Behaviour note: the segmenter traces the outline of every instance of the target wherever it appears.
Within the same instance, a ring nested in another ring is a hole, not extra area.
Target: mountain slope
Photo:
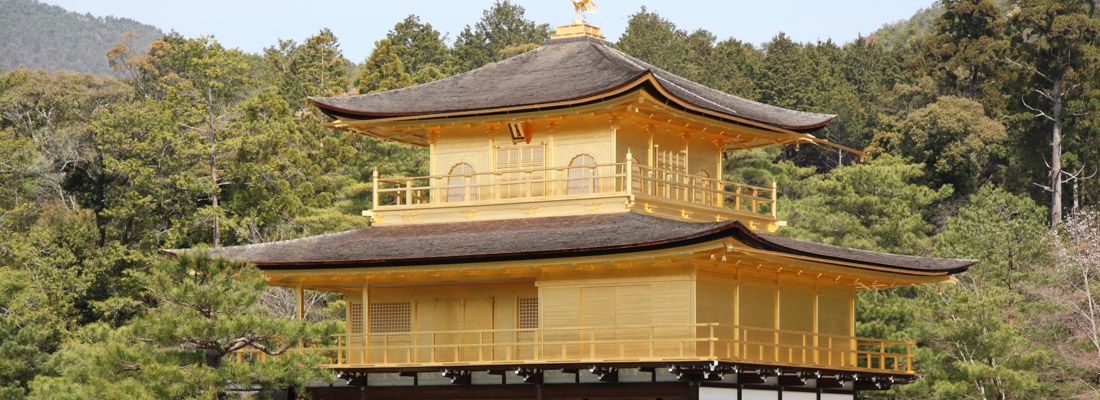
[[[889,48],[908,45],[913,39],[929,35],[935,31],[935,22],[944,12],[943,7],[937,2],[927,8],[919,10],[910,18],[886,24],[871,35],[877,41]]]
[[[130,19],[110,17],[99,17],[67,11],[60,7],[44,4],[34,0],[0,0],[0,70],[10,70],[20,66],[45,69],[106,74],[112,73],[106,58],[107,51],[118,43],[123,42],[135,49],[145,50],[150,43],[163,35],[159,29]]]

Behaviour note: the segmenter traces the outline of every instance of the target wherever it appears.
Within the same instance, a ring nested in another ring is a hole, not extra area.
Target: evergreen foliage
[[[320,354],[292,351],[300,340],[326,338],[336,331],[337,325],[279,318],[260,305],[259,299],[266,282],[255,267],[197,256],[184,256],[178,259],[164,259],[148,272],[134,275],[153,307],[116,330],[100,323],[89,325],[74,333],[74,338],[51,357],[50,365],[58,376],[41,376],[33,382],[33,398],[66,399],[102,398],[135,398],[208,399],[229,391],[247,392],[258,391],[264,397],[274,390],[300,386],[312,380],[324,379],[326,375],[316,367],[323,359]],[[240,350],[250,350],[269,357],[263,362],[227,362]]]
[[[501,59],[502,51],[508,47],[542,43],[549,38],[550,29],[548,24],[539,24],[525,18],[525,8],[505,0],[498,0],[492,7],[484,12],[481,19],[472,26],[467,25],[458,35],[452,49],[456,67],[455,72],[464,72]]]
[[[278,349],[301,338],[321,339],[332,327],[277,318],[259,304],[261,286],[252,267],[192,257],[166,261],[160,249],[267,242],[364,226],[361,210],[370,208],[370,174],[376,168],[384,175],[418,176],[427,174],[427,152],[422,148],[321,128],[327,119],[306,101],[306,97],[378,92],[427,82],[529,51],[548,38],[549,26],[528,20],[521,6],[500,0],[458,34],[450,48],[447,37],[414,15],[397,22],[360,66],[343,58],[338,39],[326,28],[300,42],[281,39],[259,56],[225,48],[212,38],[189,38],[174,34],[112,47],[74,40],[116,71],[115,77],[16,68],[0,76],[0,294],[0,398],[210,398],[212,394],[244,388],[268,393],[323,376],[309,366],[317,361],[283,354],[272,364],[221,363],[235,343]],[[778,181],[783,235],[838,245],[898,253],[981,259],[981,263],[950,286],[872,291],[861,294],[858,334],[895,339],[919,339],[917,365],[923,379],[879,395],[909,398],[1095,398],[1097,331],[1084,324],[1088,301],[1095,301],[1097,206],[1100,188],[1094,172],[1100,161],[1100,64],[1096,63],[1100,18],[1092,1],[1035,1],[944,0],[910,19],[844,45],[831,42],[797,43],[781,33],[760,47],[700,30],[689,32],[642,7],[615,46],[658,67],[745,98],[801,110],[837,114],[836,121],[814,135],[869,152],[865,163],[845,152],[808,145],[729,152],[725,156],[723,178],[763,186]],[[0,0],[0,20],[45,7],[25,0]],[[44,33],[75,15],[57,13],[22,31]],[[1065,191],[1066,226],[1051,230],[1063,218],[1054,215],[1053,186]],[[123,20],[84,20],[113,29]],[[220,312],[206,314],[184,305],[197,303]],[[51,62],[67,62],[63,50]],[[1057,153],[1062,167],[1048,166]],[[184,338],[206,338],[200,346]]]

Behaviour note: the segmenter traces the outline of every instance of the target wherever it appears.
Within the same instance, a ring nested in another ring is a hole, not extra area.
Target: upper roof
[[[627,212],[610,214],[373,227],[271,243],[215,248],[207,250],[212,255],[252,263],[263,269],[278,269],[400,266],[568,257],[641,251],[675,247],[732,237],[756,249],[906,271],[946,273],[962,272],[977,261],[900,255],[845,248],[755,233],[737,221],[710,223],[686,222]],[[190,250],[166,250],[171,254],[180,254]]]
[[[745,99],[716,90],[675,75],[630,56],[612,47],[608,42],[590,36],[565,39],[553,39],[533,50],[468,72],[432,82],[401,89],[361,95],[330,97],[310,97],[310,101],[332,117],[358,120],[470,112],[487,115],[500,110],[598,98],[602,95],[621,93],[620,89],[630,89],[659,85],[658,95],[667,93],[673,102],[702,109],[724,117],[748,120],[798,132],[808,132],[823,127],[836,116],[785,109]]]

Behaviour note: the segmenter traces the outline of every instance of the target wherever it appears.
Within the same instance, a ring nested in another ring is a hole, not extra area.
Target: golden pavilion
[[[546,44],[520,55],[435,82],[381,93],[309,99],[334,121],[328,126],[429,149],[430,175],[397,178],[375,170],[368,228],[285,241],[210,249],[213,254],[258,265],[272,285],[296,288],[300,297],[304,290],[340,293],[347,302],[346,331],[330,345],[305,349],[326,352],[340,384],[309,388],[316,399],[416,398],[421,399],[853,399],[859,391],[885,389],[914,380],[913,342],[855,336],[857,294],[861,291],[949,282],[976,261],[886,254],[781,238],[776,184],[761,187],[723,180],[723,154],[727,151],[804,143],[829,144],[811,135],[835,117],[752,102],[684,79],[621,52],[603,39],[598,28],[581,22],[561,27]]]

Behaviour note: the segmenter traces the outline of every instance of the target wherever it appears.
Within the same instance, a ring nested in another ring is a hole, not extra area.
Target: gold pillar
[[[304,288],[302,283],[299,282],[296,289],[297,296],[296,309],[296,318],[299,320],[304,320],[305,310]]]

